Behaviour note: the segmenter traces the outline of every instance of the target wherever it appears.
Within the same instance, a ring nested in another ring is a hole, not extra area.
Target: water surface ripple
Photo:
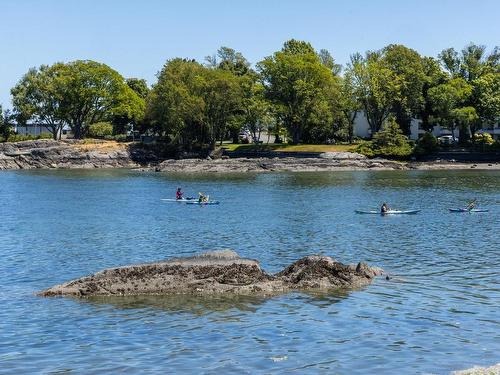
[[[59,372],[94,373],[135,372],[166,373],[278,373],[401,374],[444,374],[457,369],[500,362],[500,172],[464,171],[411,171],[210,175],[152,174],[125,170],[99,171],[41,171],[0,173],[0,199],[3,208],[0,223],[0,373],[44,373]],[[298,258],[313,253],[326,254],[346,263],[362,260],[384,268],[393,276],[390,281],[380,278],[362,291],[330,293],[291,293],[271,298],[253,297],[194,298],[189,296],[79,299],[35,297],[33,292],[108,267],[163,259],[221,248],[233,248],[246,257],[259,259],[264,269],[274,273]],[[172,196],[179,185],[190,195],[203,191],[222,201],[221,206],[197,207],[163,202],[159,199]],[[423,209],[417,216],[384,217],[354,214],[355,209],[374,209],[382,200],[399,209]],[[446,210],[474,198],[491,211],[485,214],[450,214]]]

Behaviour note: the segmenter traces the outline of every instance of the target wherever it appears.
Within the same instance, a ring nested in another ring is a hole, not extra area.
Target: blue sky
[[[490,49],[500,43],[500,1],[496,0],[342,0],[255,0],[251,1],[207,0],[164,1],[153,0],[0,0],[1,17],[0,26],[1,57],[0,82],[0,104],[10,108],[10,89],[31,66],[78,59],[91,59],[108,64],[126,77],[145,78],[149,84],[154,83],[156,74],[168,58],[187,57],[200,60],[213,53],[221,46],[229,46],[243,53],[252,64],[281,48],[283,42],[291,38],[307,40],[317,49],[327,48],[339,63],[345,64],[352,53],[381,48],[389,43],[403,43],[424,55],[435,56],[444,48],[453,47],[460,49],[469,42],[484,44]]]

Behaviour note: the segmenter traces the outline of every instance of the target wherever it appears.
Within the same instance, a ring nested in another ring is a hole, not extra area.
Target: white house
[[[362,138],[371,138],[372,132],[365,114],[364,111],[359,111],[356,117],[354,125],[354,136]],[[421,126],[422,120],[413,118],[411,122],[410,129],[410,134],[409,138],[413,140],[417,140],[426,132]],[[500,139],[500,122],[492,126],[478,130],[477,133],[490,133],[494,139]],[[439,125],[433,126],[432,134],[437,137],[448,135],[452,135],[452,131]],[[458,139],[459,135],[459,129],[457,128],[454,132],[454,136]]]
[[[14,124],[14,130],[16,134],[23,135],[38,136],[42,134],[50,134],[50,131],[46,127],[41,124],[37,123],[27,123],[23,125]],[[70,130],[69,126],[65,125],[62,130],[61,138],[66,138]]]

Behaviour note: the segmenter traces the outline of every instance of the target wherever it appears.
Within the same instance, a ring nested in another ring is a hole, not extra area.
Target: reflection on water
[[[278,298],[279,295],[272,296],[244,295],[214,295],[202,296],[184,295],[180,294],[171,296],[124,296],[120,297],[116,296],[98,296],[76,300],[83,303],[87,302],[98,305],[110,305],[116,308],[123,309],[145,309],[150,308],[163,310],[173,312],[178,312],[189,313],[195,315],[201,315],[232,310],[237,310],[241,312],[256,312],[261,305],[274,298]],[[308,303],[319,307],[324,306],[329,306],[338,302],[349,295],[348,291],[306,291],[299,293],[290,293],[297,294],[297,299],[302,299],[304,303]]]
[[[0,172],[0,200],[3,204],[0,234],[0,372],[14,373],[67,372],[85,373],[156,372],[253,373],[382,373],[386,374],[417,373],[444,374],[456,369],[499,362],[500,342],[500,219],[500,173],[479,171],[396,171],[209,175],[148,173],[122,170]],[[390,281],[380,278],[368,287],[358,291],[315,294],[291,293],[269,297],[250,296],[93,298],[88,300],[34,297],[35,291],[109,267],[157,260],[221,248],[235,248],[242,256],[258,259],[265,271],[276,272],[300,257],[314,253],[325,254],[347,263],[363,261],[382,267],[394,277]],[[202,191],[221,201],[220,206],[193,207],[160,199],[173,197],[178,185],[189,195]],[[423,210],[416,216],[355,215],[354,209],[375,209],[385,200],[394,208]],[[450,214],[447,208],[459,206],[476,197],[480,206],[491,210],[484,214]]]
[[[256,296],[245,296],[241,295],[227,296],[217,296],[219,295],[210,296],[173,295],[175,296],[128,296],[118,297],[114,296],[108,297],[93,297],[81,301],[97,304],[108,304],[120,309],[137,309],[152,308],[175,312],[185,312],[197,315],[201,315],[214,312],[221,312],[234,309],[244,312],[256,312],[259,305],[263,304],[268,298]]]

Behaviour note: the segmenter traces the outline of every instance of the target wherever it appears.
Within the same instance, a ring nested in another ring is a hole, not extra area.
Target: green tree
[[[352,144],[354,132],[354,125],[358,112],[362,109],[362,105],[357,95],[354,78],[352,73],[349,69],[342,78],[340,86],[339,105],[343,119],[343,122],[346,126],[348,142]]]
[[[143,116],[144,110],[144,101],[131,89],[127,85],[121,75],[106,65],[91,61],[75,61],[66,64],[62,63],[57,63],[51,66],[42,66],[38,69],[31,69],[12,90],[14,107],[18,113],[27,118],[31,118],[42,123],[50,130],[55,138],[64,124],[69,124],[76,139],[84,137],[90,124],[111,119],[115,116],[123,115],[132,118],[139,118]]]
[[[485,74],[496,72],[498,74],[500,67],[500,51],[499,47],[495,47],[491,53],[487,54],[485,45],[478,45],[471,43],[463,48],[461,52],[459,53],[452,48],[446,49],[439,54],[439,58],[452,78],[462,78],[471,83]]]
[[[207,143],[207,133],[204,116],[205,106],[202,90],[206,68],[194,61],[177,58],[167,61],[158,75],[158,82],[154,84],[148,97],[147,116],[152,126],[152,130],[159,134],[167,136],[175,143],[186,145],[197,142],[202,143]]]
[[[266,58],[257,64],[258,71],[260,72],[265,90],[266,97],[274,104],[279,117],[292,136],[292,142],[296,144],[302,140],[303,131],[312,134],[311,127],[318,124],[318,119],[321,125],[326,125],[327,121],[320,120],[319,116],[315,116],[315,112],[320,111],[327,107],[327,93],[334,85],[335,77],[329,68],[323,64],[317,54],[309,43],[293,40],[285,42],[283,49]]]
[[[451,116],[452,120],[459,126],[460,130],[460,142],[464,143],[471,138],[475,131],[473,128],[474,124],[476,124],[479,118],[476,111],[474,107],[467,106],[467,107],[456,108],[451,111]]]
[[[145,104],[143,99],[138,96],[126,83],[124,78],[117,72],[106,65],[88,60],[80,60],[61,65],[61,74],[59,79],[63,88],[64,98],[62,105],[64,119],[72,129],[74,136],[78,139],[84,137],[88,130],[89,125],[98,122],[109,120],[116,116],[126,116],[133,119],[138,119],[143,116]]]
[[[421,113],[424,103],[423,92],[426,76],[422,57],[414,50],[401,45],[389,45],[381,50],[381,61],[385,67],[391,71],[397,81],[398,87],[398,95],[393,97],[392,108],[392,112],[396,117],[396,121],[402,127],[404,134],[410,134],[411,119]]]
[[[14,110],[19,122],[24,123],[30,119],[48,129],[52,135],[54,140],[60,138],[65,121],[64,114],[64,88],[60,78],[63,64],[56,64],[52,66],[43,65],[38,68],[32,68],[26,73],[11,91]]]
[[[488,73],[473,81],[474,93],[476,100],[476,109],[480,118],[482,123],[490,124],[491,125],[498,121],[500,117],[500,73]]]
[[[404,135],[400,127],[397,123],[395,117],[391,116],[385,125],[383,129],[373,136],[373,145],[378,154],[387,156],[406,157],[412,154],[412,147],[407,136]]]
[[[150,90],[147,84],[146,80],[137,78],[126,78],[126,83],[140,98],[145,99],[149,93]]]
[[[455,130],[458,125],[460,120],[464,120],[466,114],[461,109],[466,107],[466,104],[472,92],[472,86],[466,82],[463,78],[456,78],[444,83],[436,86],[429,89],[428,93],[429,99],[432,104],[432,108],[436,115],[433,121],[437,122],[451,130],[453,137],[455,141]]]
[[[429,96],[429,90],[433,87],[446,82],[448,78],[441,68],[438,61],[436,59],[429,57],[424,57],[422,61],[425,77],[422,89],[422,93],[423,103],[420,112],[416,115],[422,120],[421,127],[427,132],[431,132],[434,125],[432,121],[432,118],[437,116],[433,109],[433,104]]]
[[[12,123],[11,125],[12,116],[9,110],[4,111],[1,105],[0,106],[0,140],[2,141],[6,141],[12,133]]]
[[[222,46],[214,56],[208,56],[204,59],[207,61],[208,66],[215,69],[216,68],[230,71],[236,75],[241,76],[249,73],[251,69],[250,68],[250,64],[242,54],[238,52],[231,48]]]
[[[380,130],[383,124],[388,118],[393,108],[393,103],[400,100],[400,85],[395,73],[384,63],[379,52],[369,52],[364,56],[358,53],[351,56],[351,61],[348,67],[348,72],[352,75],[357,97],[361,104],[373,135]]]
[[[113,125],[113,134],[124,134],[131,126],[135,130],[145,131],[147,125],[144,121],[144,115],[138,116],[135,113],[131,118],[126,114],[118,114],[113,116],[111,122]],[[126,78],[126,84],[136,93],[138,97],[145,101],[148,95],[150,90],[145,80],[137,78]]]

